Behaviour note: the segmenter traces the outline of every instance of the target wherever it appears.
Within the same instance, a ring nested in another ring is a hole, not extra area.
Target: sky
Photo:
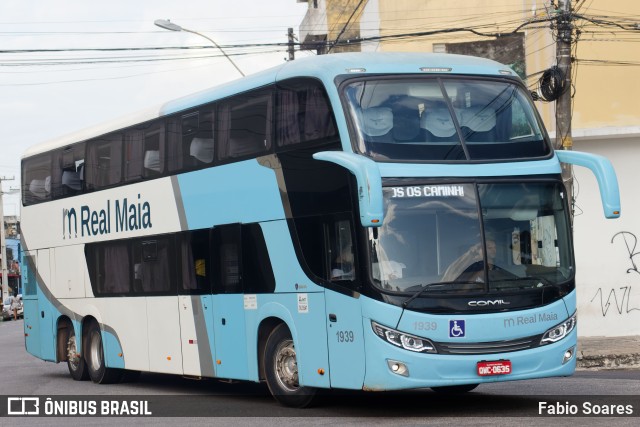
[[[224,46],[264,43],[287,42],[287,27],[293,27],[296,34],[307,9],[307,4],[291,0],[112,0],[108,1],[82,0],[1,0],[0,5],[0,177],[16,178],[1,185],[5,193],[19,186],[21,156],[28,147],[68,134],[141,111],[155,108],[167,101],[239,78],[238,71],[215,49],[130,50],[135,48],[207,46],[212,45],[205,38],[184,32],[173,32],[154,26],[155,19],[166,19],[185,28],[205,34],[220,44],[246,75],[283,63],[287,47],[233,48]],[[17,194],[5,194],[4,199],[4,215],[19,215],[19,198]],[[63,52],[32,52],[43,49],[55,49]],[[87,49],[120,49],[105,52]],[[310,54],[296,52],[297,58]]]

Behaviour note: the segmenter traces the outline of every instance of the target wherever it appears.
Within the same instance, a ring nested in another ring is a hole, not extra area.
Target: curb
[[[618,369],[636,369],[640,368],[640,353],[633,353],[631,354],[620,354],[598,355],[579,355],[577,358],[577,369],[582,370]]]

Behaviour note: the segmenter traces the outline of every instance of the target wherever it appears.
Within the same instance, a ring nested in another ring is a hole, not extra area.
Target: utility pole
[[[289,61],[295,60],[294,41],[294,37],[293,28],[289,27],[288,30],[288,60]]]
[[[557,65],[559,69],[564,77],[564,85],[565,89],[556,102],[556,139],[555,148],[559,150],[572,150],[573,145],[571,129],[572,113],[572,86],[571,75],[572,61],[571,52],[573,37],[573,12],[571,0],[558,0],[557,36],[556,55]],[[573,220],[573,190],[572,169],[570,164],[562,164],[562,171],[563,180],[568,193],[569,200],[571,211],[571,217]]]
[[[2,189],[2,185],[3,181],[10,181],[14,180],[14,177],[9,178],[5,177],[0,177],[0,217],[2,224],[0,235],[1,256],[2,284],[2,302],[8,297],[8,274],[6,254],[6,234],[4,217],[3,202],[3,195],[5,194]]]

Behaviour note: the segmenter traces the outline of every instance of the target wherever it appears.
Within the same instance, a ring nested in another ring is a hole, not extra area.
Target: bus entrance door
[[[327,336],[329,347],[329,356],[331,387],[335,388],[356,389],[361,389],[364,381],[365,367],[364,344],[361,309],[359,299],[350,294],[346,295],[338,292],[326,292]]]

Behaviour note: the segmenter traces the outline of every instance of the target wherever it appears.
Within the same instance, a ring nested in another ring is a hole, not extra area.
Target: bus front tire
[[[101,384],[106,384],[118,382],[122,374],[121,370],[106,367],[104,359],[104,355],[102,337],[100,329],[96,322],[92,322],[86,335],[86,340],[84,356],[89,376],[93,382]]]
[[[89,375],[86,362],[82,355],[78,351],[78,345],[74,328],[71,324],[69,327],[69,332],[67,342],[67,364],[69,372],[73,379],[77,381],[89,380]]]
[[[316,388],[299,386],[298,366],[295,347],[290,332],[285,324],[279,324],[271,333],[267,339],[265,347],[264,358],[264,369],[266,381],[269,389],[274,398],[284,406],[302,408],[309,406],[313,400],[316,394]]]

